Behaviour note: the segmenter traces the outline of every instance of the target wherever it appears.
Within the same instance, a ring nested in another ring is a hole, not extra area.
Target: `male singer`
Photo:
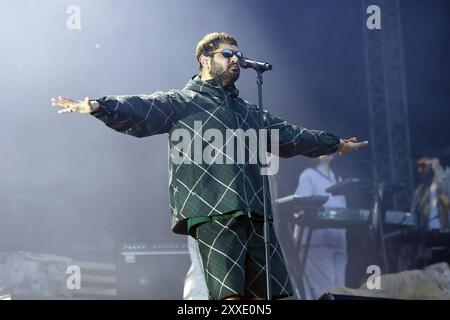
[[[137,137],[143,137],[165,133],[169,134],[170,157],[169,164],[169,187],[172,228],[175,233],[188,234],[197,239],[210,299],[256,299],[266,297],[265,258],[263,231],[263,196],[270,205],[270,194],[262,195],[262,179],[268,178],[261,175],[260,165],[254,161],[246,138],[240,140],[236,130],[266,129],[269,135],[277,128],[279,136],[277,143],[279,156],[290,157],[301,154],[310,157],[317,157],[321,155],[356,150],[366,145],[367,141],[358,143],[355,138],[344,140],[328,132],[311,130],[290,124],[264,110],[264,128],[260,128],[259,113],[256,106],[238,96],[239,92],[234,84],[239,77],[243,55],[235,38],[224,32],[207,34],[198,44],[195,50],[200,72],[189,81],[183,89],[149,94],[122,96],[109,96],[81,101],[60,97],[51,100],[53,105],[62,108],[59,113],[78,112],[92,115],[114,130]],[[273,298],[281,298],[292,294],[283,254],[273,231],[270,225],[271,273]],[[235,154],[230,157],[229,150],[245,150],[245,162]],[[226,148],[230,131],[238,137],[232,136],[238,146]],[[269,152],[274,149],[270,142],[266,147]],[[271,208],[268,215],[272,221]],[[202,133],[209,132],[209,137]],[[225,143],[223,148],[217,146]]]

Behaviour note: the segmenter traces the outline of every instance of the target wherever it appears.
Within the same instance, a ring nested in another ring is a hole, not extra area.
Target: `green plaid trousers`
[[[264,233],[264,225],[262,221],[251,219],[246,216],[239,216],[232,218],[215,220],[199,225],[195,232],[202,260],[210,299],[219,300],[236,295],[247,298],[257,297],[266,298],[266,283]],[[270,226],[270,252],[272,296],[276,299],[292,295],[287,269],[281,249],[274,232],[272,223]]]

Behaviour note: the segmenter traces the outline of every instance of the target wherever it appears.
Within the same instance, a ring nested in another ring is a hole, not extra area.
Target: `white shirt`
[[[437,200],[438,202],[437,195],[437,187],[436,183],[432,183],[430,187],[430,211],[428,223],[428,230],[436,229],[440,229],[441,227],[440,219],[439,218],[439,214],[437,206]]]
[[[295,195],[300,197],[311,196],[329,196],[328,201],[322,206],[330,208],[346,208],[346,201],[344,196],[334,196],[324,190],[338,182],[338,181],[331,169],[328,174],[321,170],[319,166],[315,168],[309,168],[303,171],[299,178],[299,183],[295,193]],[[330,246],[342,248],[346,248],[346,229],[317,229],[312,232],[311,245],[317,245]]]

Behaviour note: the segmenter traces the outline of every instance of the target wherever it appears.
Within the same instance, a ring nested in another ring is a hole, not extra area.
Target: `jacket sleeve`
[[[339,146],[340,138],[333,134],[323,131],[306,129],[300,126],[289,124],[284,120],[271,114],[270,112],[265,111],[264,114],[265,128],[269,129],[268,140],[268,151],[272,152],[272,144],[276,143],[272,137],[271,131],[274,129],[279,129],[278,154],[279,156],[285,158],[291,157],[297,155],[302,155],[310,157],[317,157],[321,155],[330,154],[336,152]]]
[[[105,123],[105,125],[119,132],[131,135],[137,137],[143,137],[157,134],[166,133],[170,130],[175,119],[175,114],[174,99],[172,99],[170,92],[161,92],[159,91],[149,95],[133,95],[105,96],[95,100],[100,103],[100,109],[92,114],[95,117]]]

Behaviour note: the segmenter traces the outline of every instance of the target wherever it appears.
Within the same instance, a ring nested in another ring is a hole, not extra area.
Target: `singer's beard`
[[[223,85],[225,86],[229,85],[234,84],[234,82],[238,80],[240,74],[240,70],[238,65],[228,65],[225,70],[222,65],[217,63],[213,60],[212,62],[211,60],[211,66],[210,73],[212,77],[221,80]],[[236,66],[234,67],[232,69],[232,66]]]

